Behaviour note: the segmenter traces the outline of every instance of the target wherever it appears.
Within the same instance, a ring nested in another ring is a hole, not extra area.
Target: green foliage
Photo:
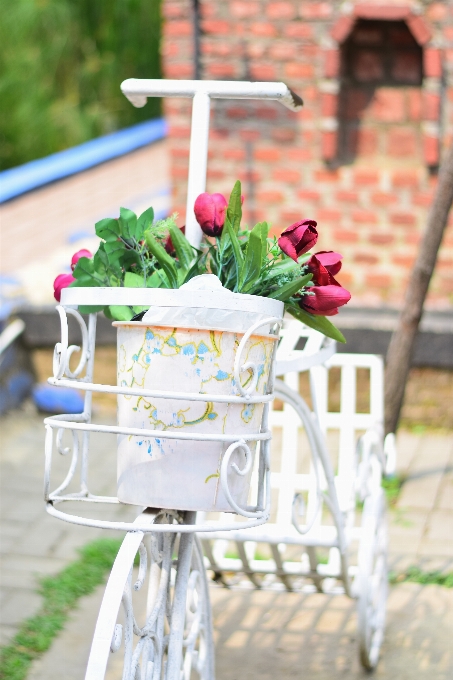
[[[238,180],[233,187],[227,208],[225,223],[220,237],[205,239],[198,250],[193,247],[176,224],[176,215],[154,224],[152,207],[145,211],[139,218],[130,210],[121,207],[119,219],[106,218],[95,225],[96,233],[103,240],[93,260],[80,259],[74,271],[75,282],[71,286],[110,286],[178,288],[195,276],[210,272],[218,276],[223,286],[231,291],[273,298],[285,303],[286,310],[309,326],[340,342],[345,342],[343,335],[326,317],[306,313],[298,304],[302,295],[309,295],[312,276],[305,266],[310,254],[303,256],[296,262],[287,256],[280,248],[276,239],[269,238],[269,225],[265,222],[258,223],[251,229],[242,229],[241,185]],[[109,318],[127,321],[143,309],[134,307],[111,306],[103,310]]]
[[[91,594],[97,586],[103,582],[107,573],[111,569],[121,543],[118,539],[98,539],[80,550],[81,557],[55,576],[42,578],[40,590],[43,600],[41,607],[37,614],[23,622],[11,642],[0,650],[0,680],[24,680],[32,662],[49,648],[54,638],[63,627],[71,610],[82,596]]]
[[[406,582],[411,582],[423,585],[437,585],[449,588],[453,588],[453,572],[442,572],[437,570],[433,571],[425,571],[415,566],[411,566],[404,572],[397,574],[394,572],[390,572],[389,577],[389,582],[392,584],[396,584]]]
[[[160,78],[159,48],[160,32],[160,0],[149,2],[141,0],[15,0],[2,0],[0,31],[0,88],[2,103],[0,118],[0,171],[78,144],[93,138],[160,115],[160,100],[151,98],[143,109],[135,109],[120,92],[120,82],[129,77]]]
[[[391,507],[396,505],[402,486],[404,482],[404,478],[397,475],[393,475],[391,476],[383,477],[382,482],[382,486],[385,492],[388,503]]]

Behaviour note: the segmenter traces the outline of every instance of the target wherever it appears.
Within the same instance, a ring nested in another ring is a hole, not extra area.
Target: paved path
[[[228,591],[213,586],[212,591],[218,647],[218,679],[227,680],[260,677],[300,677],[305,668],[311,679],[362,677],[356,662],[354,605],[347,598],[304,593],[294,594],[272,592]],[[38,575],[55,573],[77,556],[76,548],[95,538],[100,532],[63,523],[46,515],[42,501],[43,446],[44,432],[40,416],[28,408],[0,420],[1,434],[0,487],[1,493],[1,639],[4,643],[14,634],[20,621],[34,613],[39,605],[39,597],[36,593],[36,579]],[[453,570],[453,437],[428,434],[416,436],[403,432],[398,437],[399,471],[408,476],[395,511],[390,512],[390,549],[392,566],[396,571],[414,563],[425,569]],[[406,678],[446,679],[453,668],[447,637],[451,634],[453,591],[438,587],[404,584],[392,588],[389,610],[389,625],[383,659],[377,677],[399,680]],[[95,594],[81,602],[67,628],[46,655],[34,665],[30,680],[70,680],[83,677],[83,668],[102,592],[100,588]],[[115,484],[115,443],[100,437],[93,439],[93,480],[102,480],[98,491],[105,492]],[[56,462],[62,472],[67,461],[60,457]],[[117,512],[131,515],[131,509],[118,507]]]

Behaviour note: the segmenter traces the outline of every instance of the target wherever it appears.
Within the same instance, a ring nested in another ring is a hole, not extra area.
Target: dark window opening
[[[342,78],[345,83],[357,85],[366,84],[393,86],[410,85],[419,87],[422,83],[422,49],[413,36],[405,22],[401,21],[385,21],[359,20],[342,48]]]

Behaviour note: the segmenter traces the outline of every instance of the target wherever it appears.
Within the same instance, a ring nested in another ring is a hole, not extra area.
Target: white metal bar
[[[122,92],[135,107],[145,106],[147,97],[193,97],[200,92],[207,93],[211,98],[244,99],[259,99],[278,100],[285,106],[294,111],[299,110],[303,105],[302,99],[294,93],[282,82],[217,81],[207,80],[174,80],[140,79],[127,79],[121,85]]]
[[[194,213],[194,206],[196,198],[206,190],[206,182],[210,113],[210,96],[204,91],[198,91],[193,98],[190,147],[187,198],[185,228],[185,235],[193,246],[198,247],[202,238],[202,233]]]

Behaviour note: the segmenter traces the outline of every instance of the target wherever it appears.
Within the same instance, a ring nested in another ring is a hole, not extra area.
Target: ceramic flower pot
[[[166,439],[159,436],[159,432],[218,434],[235,434],[238,439],[247,434],[260,432],[263,404],[217,402],[213,399],[202,401],[119,395],[118,400],[118,425],[155,431],[157,435],[144,437],[120,435],[118,439],[118,499],[123,502],[154,507],[186,510],[233,511],[219,484],[219,474],[222,457],[229,444],[215,441]],[[137,322],[116,322],[118,337],[118,385],[157,391],[219,395],[238,395],[233,370],[237,350],[244,332],[177,327]],[[259,396],[267,392],[276,335],[258,334],[249,337],[241,357],[241,364],[252,362],[258,366],[258,377],[252,396]],[[251,472],[244,476],[239,475],[229,466],[228,485],[234,501],[243,508],[248,502]],[[244,466],[244,453],[237,449],[231,459],[241,470]],[[241,375],[242,386],[250,385],[251,372],[244,371]],[[250,449],[254,452],[255,444],[250,442]]]

